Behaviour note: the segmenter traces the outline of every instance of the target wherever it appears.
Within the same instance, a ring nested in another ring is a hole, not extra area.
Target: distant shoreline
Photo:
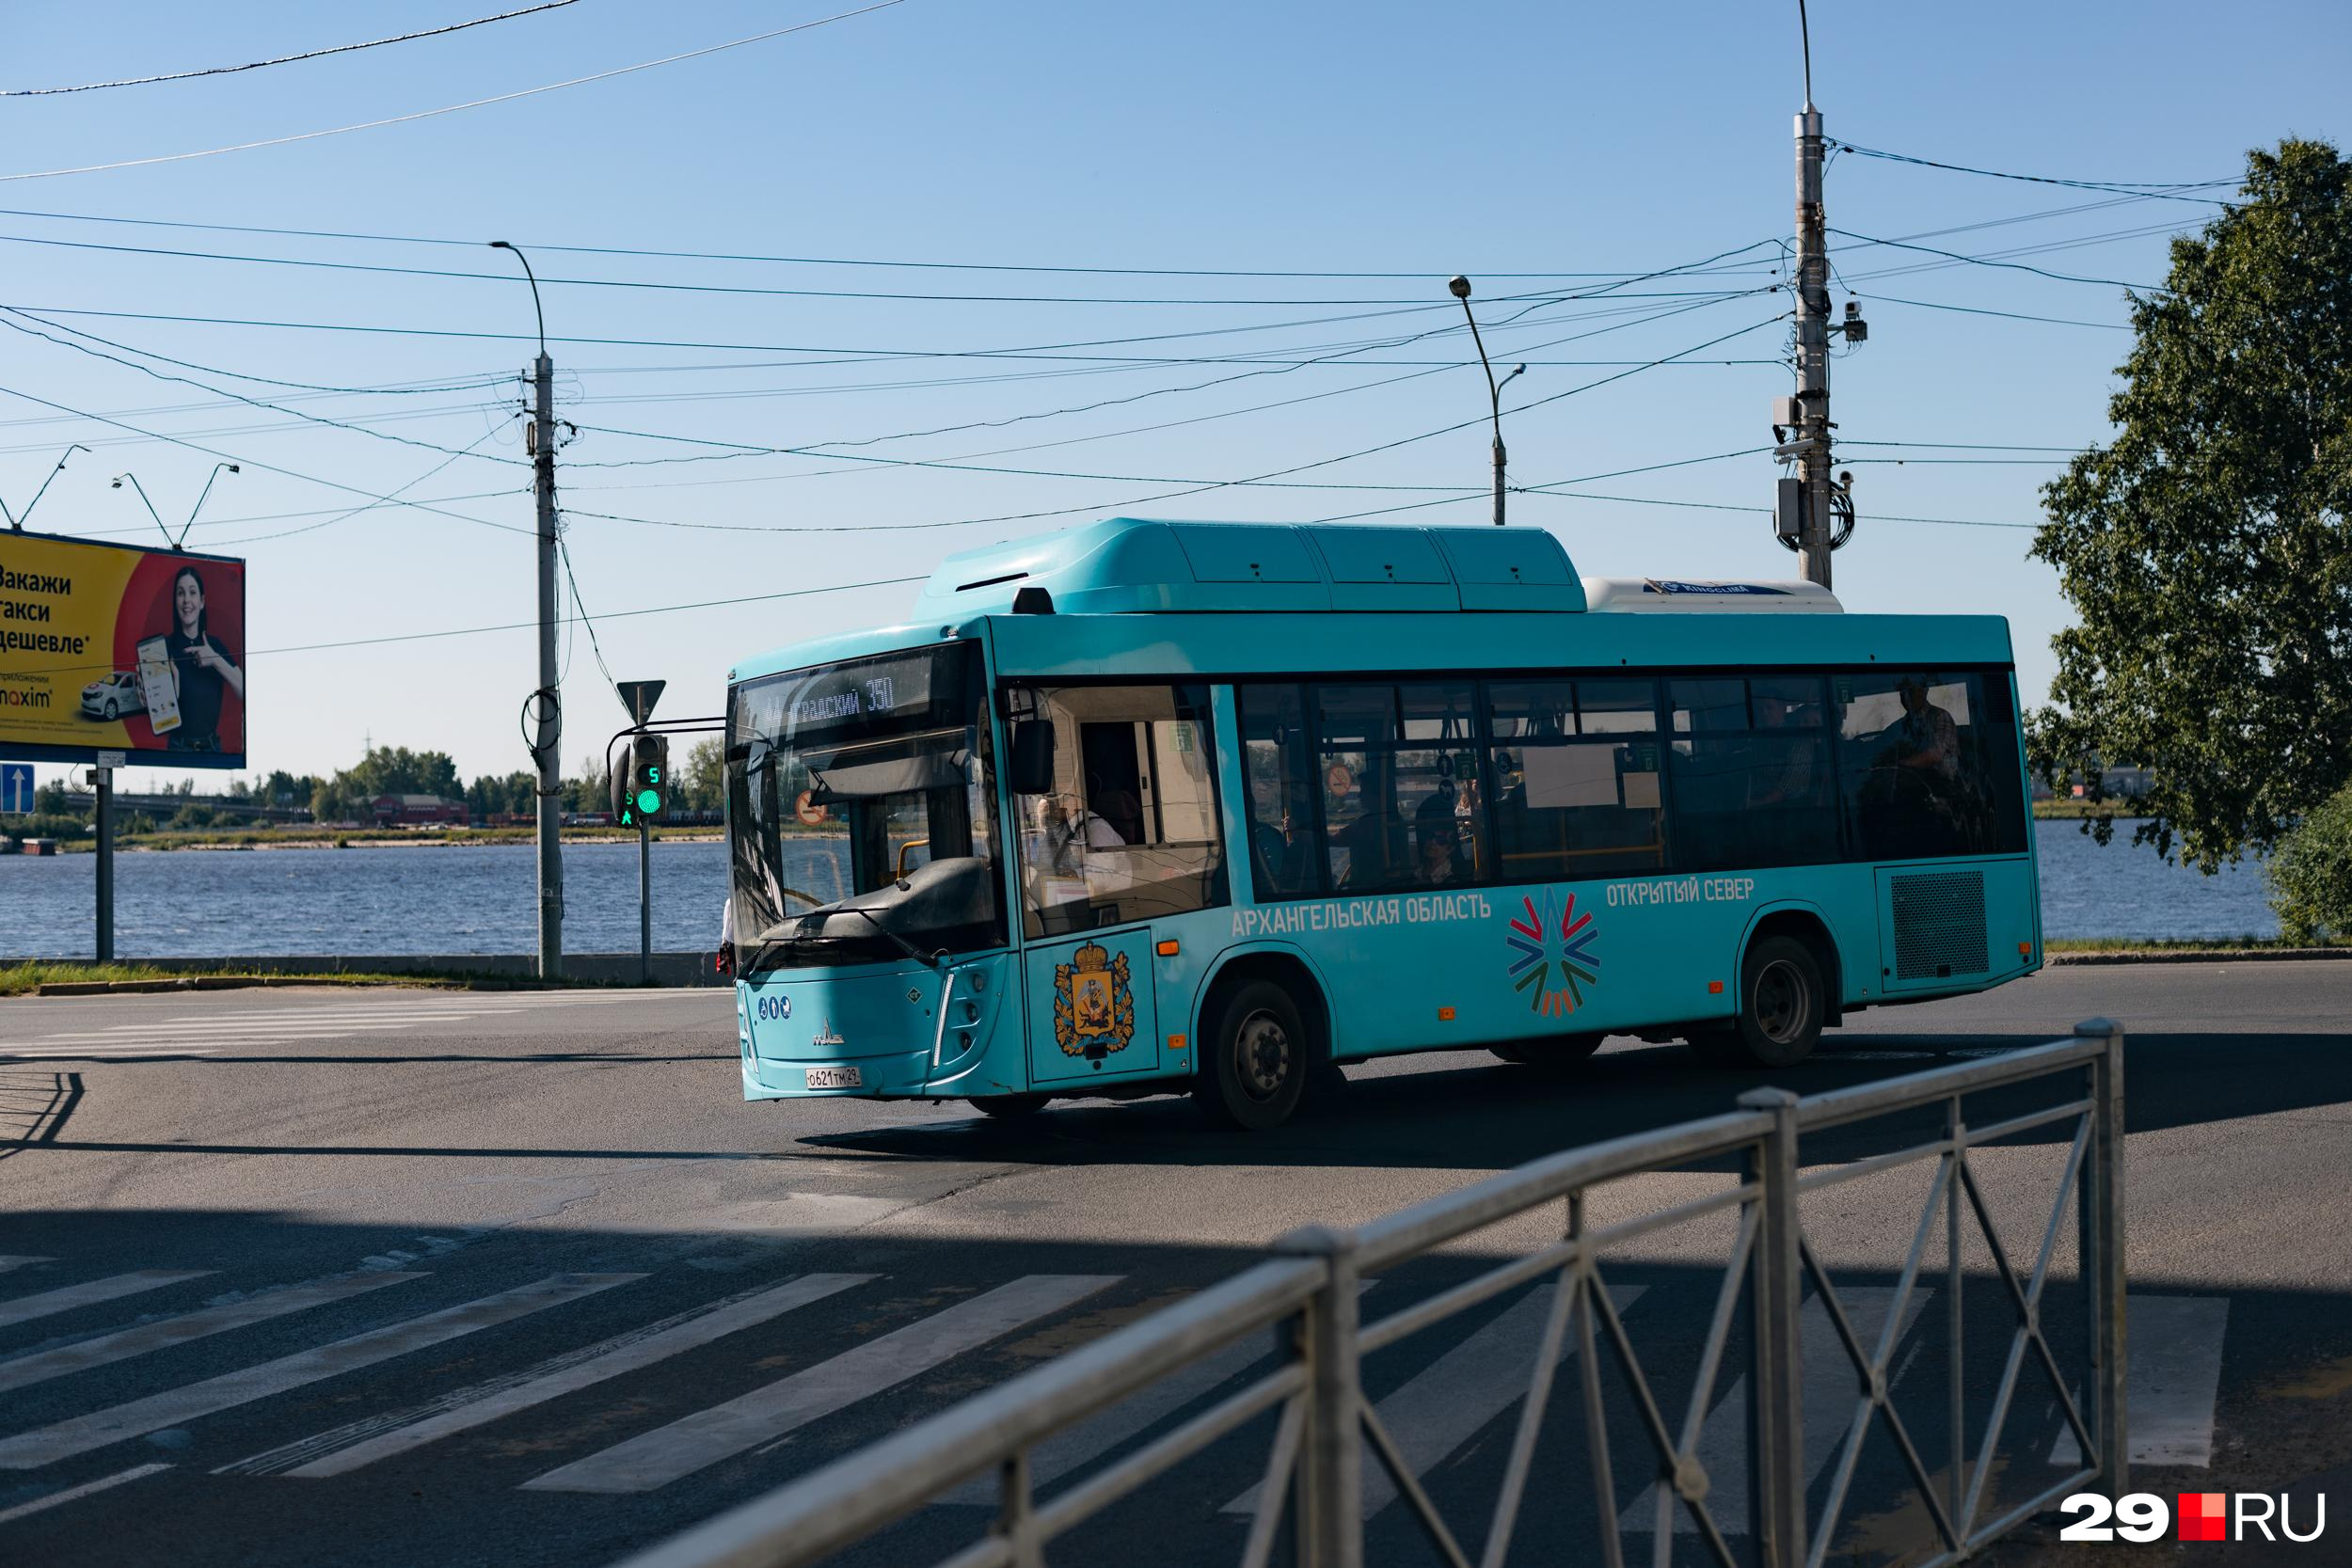
[[[455,832],[427,831],[411,833],[368,830],[348,832],[279,836],[274,833],[223,834],[203,832],[149,835],[116,843],[116,853],[221,853],[225,852],[359,849],[424,846],[453,847],[529,845],[535,841],[532,830],[497,830]],[[723,832],[701,827],[691,829],[658,830],[651,835],[653,843],[724,843]],[[636,844],[637,836],[604,829],[566,831],[561,837],[564,844]],[[95,851],[94,839],[58,839],[59,853],[87,854]]]

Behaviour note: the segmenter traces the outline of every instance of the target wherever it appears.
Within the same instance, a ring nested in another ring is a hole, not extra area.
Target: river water
[[[535,951],[536,895],[532,846],[457,844],[299,850],[137,852],[117,856],[117,952],[129,958],[316,954],[516,953]],[[2250,862],[2208,877],[2167,863],[2123,841],[2102,849],[2070,820],[2037,822],[2045,936],[2209,939],[2277,935],[2260,871]],[[86,853],[56,857],[0,857],[0,958],[87,958],[92,951],[94,857]],[[566,845],[565,948],[574,952],[633,952],[637,944],[637,849],[633,844]],[[715,943],[726,874],[723,844],[679,842],[652,847],[653,940],[657,951],[703,950]]]

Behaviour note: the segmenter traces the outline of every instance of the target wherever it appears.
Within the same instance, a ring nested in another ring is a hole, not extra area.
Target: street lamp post
[[[563,888],[559,816],[561,710],[556,650],[558,517],[555,500],[553,371],[546,344],[544,316],[533,270],[520,248],[501,239],[489,245],[516,255],[531,286],[540,348],[532,366],[534,396],[530,449],[533,463],[537,545],[538,686],[531,697],[536,721],[532,752],[538,769],[536,832],[539,893],[539,967],[542,979],[556,979],[563,970]]]
[[[215,483],[223,470],[232,474],[241,472],[240,464],[224,462],[215,465],[177,538],[172,535],[135,474],[127,471],[114,478],[111,487],[119,490],[127,480],[147,508],[169,546],[175,550],[181,548]]]
[[[21,531],[51,483],[62,469],[73,452],[91,451],[86,446],[76,443],[70,446],[61,456],[22,514],[8,512],[4,499],[0,499],[0,515],[5,515],[11,531]]]
[[[1465,276],[1455,276],[1447,286],[1454,296],[1461,301],[1489,387],[1493,431],[1492,452],[1492,523],[1501,527],[1505,524],[1506,452],[1500,422],[1500,390],[1528,369],[1522,362],[1498,383],[1487,356],[1470,301],[1471,283]]]

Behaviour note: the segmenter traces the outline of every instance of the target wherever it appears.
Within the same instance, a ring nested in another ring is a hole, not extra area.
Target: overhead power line
[[[1283,270],[1224,268],[1163,268],[889,259],[861,259],[576,245],[532,240],[527,246],[533,252],[766,264],[1074,276],[1375,280],[1433,279],[1447,274],[1451,266],[1383,271]],[[314,230],[9,209],[0,209],[0,216],[268,236],[479,249],[480,239]],[[1661,275],[1645,270],[1519,272],[1482,267],[1474,269],[1478,277],[1517,281],[1561,279],[1604,279]],[[1776,243],[1761,240],[1733,255]]]
[[[246,457],[178,436],[149,430],[103,415],[73,407],[12,388],[0,385],[0,392],[62,413],[103,423],[153,440],[166,442],[248,467],[319,485],[382,503],[394,500],[392,497]],[[514,527],[421,503],[401,501],[396,503],[473,525],[529,534],[534,530]]]
[[[829,290],[691,283],[658,280],[545,277],[538,280],[543,286],[632,290],[737,296],[845,299],[926,303],[1094,305],[1121,307],[1346,308],[1424,304],[1425,295],[1381,298],[1292,298],[1168,296],[1148,297],[1051,294],[988,294]],[[158,246],[141,246],[16,234],[0,234],[0,242],[66,249],[368,274],[479,281],[511,286],[512,278],[501,273],[468,269],[418,267]],[[1583,296],[1547,291],[1501,297],[1514,303],[1530,298]],[[1732,294],[1738,290],[1706,291]]]
[[[174,163],[295,143],[435,118],[610,79],[739,48],[861,16],[902,4],[904,0],[876,0],[854,9],[728,41],[604,71],[450,105],[336,127],[184,152],[149,156],[85,166],[0,175],[0,183]]]
[[[2227,206],[2228,202],[2185,193],[2237,184],[2236,179],[2162,182],[2101,181],[2054,177],[1994,170],[1936,161],[1911,155],[1864,148],[1841,141],[1840,150],[1859,156],[2002,180],[2126,194],[2148,199],[2172,199]]]
[[[730,607],[928,580],[929,574],[922,574],[676,604],[603,612],[598,618],[606,621]],[[277,648],[250,650],[255,656],[302,653],[478,635],[519,629],[535,629],[538,624],[534,621],[352,639]],[[559,624],[570,625],[584,621],[586,617],[559,617]]]
[[[544,0],[539,4],[484,17],[385,38],[319,49],[246,63],[72,86],[33,88],[0,89],[0,98],[52,96],[227,75],[453,34],[479,26],[567,7],[579,0]]]
[[[1888,303],[1917,308],[2003,318],[2052,325],[2060,325],[2122,331],[2134,330],[2128,324],[2094,322],[2072,318],[2064,318],[1889,296],[1873,293],[1867,296],[1875,304]]]
[[[264,400],[249,397],[190,377],[161,371],[130,358],[26,325],[12,318],[18,314],[0,306],[0,326],[168,382],[192,387],[246,405],[289,416],[296,420],[441,453],[451,457],[470,456],[482,461],[519,465],[526,460],[475,451],[471,447],[460,450],[300,410]]]
[[[2064,274],[2021,262],[1970,255],[1898,240],[1876,238],[1854,231],[1833,228],[1828,231],[1872,245],[1916,251],[1971,264],[2027,272],[2054,280],[2116,287],[2142,293],[2169,293],[2164,286],[2132,282],[2110,278]]]

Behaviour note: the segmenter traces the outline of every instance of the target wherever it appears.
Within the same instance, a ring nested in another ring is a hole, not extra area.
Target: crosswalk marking
[[[545,1362],[517,1373],[459,1390],[427,1404],[358,1422],[228,1465],[214,1473],[273,1474],[320,1478],[342,1474],[641,1368],[760,1323],[879,1276],[871,1275],[814,1274],[679,1314]]]
[[[1114,1284],[1120,1275],[1029,1275],[875,1338],[797,1373],[564,1465],[524,1483],[529,1489],[605,1493],[636,1493],[653,1490],[884,1390],[961,1354]]]
[[[352,1023],[288,1022],[279,1024],[253,1026],[165,1026],[63,1032],[36,1037],[29,1043],[52,1046],[81,1044],[98,1046],[135,1044],[181,1039],[211,1041],[265,1039],[286,1035],[310,1036],[392,1032],[408,1026],[398,1022]]]
[[[1251,1336],[1154,1384],[1073,1428],[1067,1429],[1033,1447],[1029,1456],[1031,1485],[1040,1490],[1089,1460],[1096,1459],[1271,1354],[1270,1335]],[[993,1506],[1000,1500],[999,1485],[992,1476],[970,1481],[938,1499],[940,1503]],[[1359,1293],[1371,1290],[1378,1281],[1375,1278],[1359,1281]]]
[[[644,1277],[643,1274],[575,1274],[555,1275],[455,1307],[0,1440],[0,1469],[29,1469],[380,1362]]]
[[[0,1512],[0,1525],[24,1516],[93,1495],[172,1467],[167,1461],[142,1465],[109,1476],[55,1492]]]
[[[42,1352],[0,1362],[0,1392],[135,1356],[424,1275],[415,1273],[379,1273],[346,1276],[260,1293],[241,1300],[133,1327]]]
[[[64,1048],[52,1050],[33,1050],[0,1053],[0,1061],[71,1060],[99,1060],[207,1056],[218,1054],[217,1048],[186,1048],[165,1045],[156,1045],[106,1050]]]
[[[203,1270],[186,1271],[141,1270],[0,1302],[0,1328],[57,1313],[205,1276],[215,1271]]]
[[[2130,1464],[2201,1467],[2210,1465],[2216,1408],[2226,1333],[2228,1303],[2227,1297],[2126,1296],[2126,1422]],[[2080,1449],[2068,1426],[2054,1445],[2049,1461],[2069,1469],[2080,1464]]]
[[[1422,1475],[1475,1435],[1483,1427],[1524,1398],[1533,1383],[1545,1323],[1553,1303],[1552,1288],[1537,1289],[1448,1351],[1376,1404],[1375,1411],[1415,1476]],[[1384,1466],[1368,1457],[1361,1485],[1362,1513],[1367,1520],[1396,1497],[1395,1488]],[[1643,1296],[1645,1286],[1609,1287],[1610,1301],[1621,1314]],[[1226,1505],[1225,1513],[1255,1513],[1263,1486],[1254,1486]],[[1565,1366],[1575,1354],[1573,1342],[1565,1337],[1556,1368]]]
[[[1804,1438],[1808,1487],[1823,1474],[1850,1428],[1858,1393],[1858,1374],[1820,1297],[1808,1297],[1799,1314]],[[1695,1453],[1708,1479],[1706,1505],[1718,1528],[1729,1535],[1748,1529],[1748,1377],[1742,1373],[1706,1416]],[[1841,1287],[1837,1294],[1850,1324],[1866,1353],[1874,1353],[1896,1293],[1892,1287]],[[1659,1487],[1653,1483],[1621,1512],[1621,1526],[1628,1530],[1649,1532],[1656,1530]],[[1905,1305],[1899,1344],[1937,1292],[1915,1288]],[[1670,1507],[1676,1533],[1697,1532],[1690,1510],[1676,1500]],[[1669,1429],[1678,1437],[1681,1424],[1677,1413],[1669,1413]],[[1890,1383],[1899,1367],[1890,1363]]]

